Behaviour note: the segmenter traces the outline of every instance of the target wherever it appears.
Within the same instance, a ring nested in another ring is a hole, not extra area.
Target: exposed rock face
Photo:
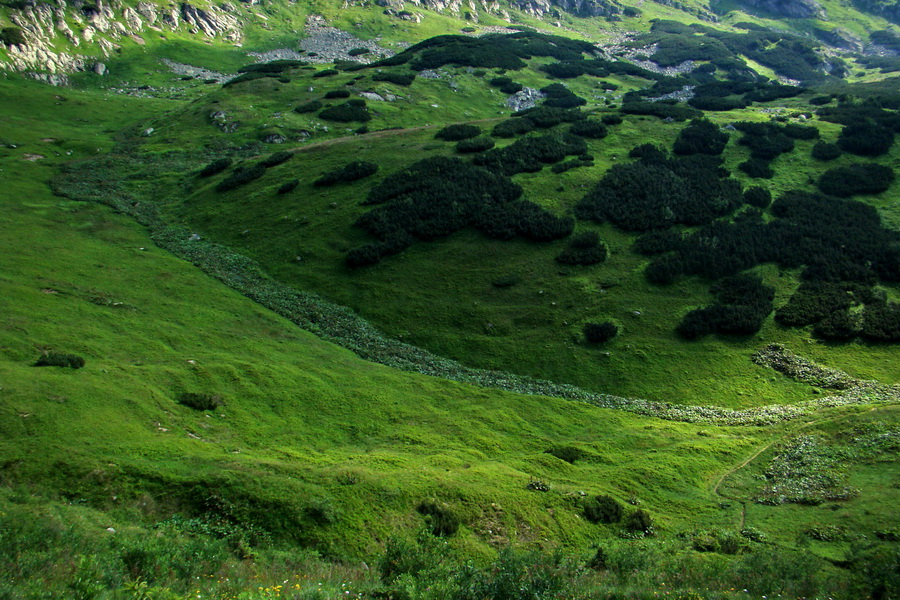
[[[0,49],[8,49],[8,59],[0,62],[0,69],[23,72],[36,71],[51,75],[91,70],[102,76],[106,71],[96,59],[66,52],[58,49],[58,38],[63,37],[73,49],[87,44],[99,49],[102,57],[107,57],[119,47],[118,41],[126,36],[140,43],[144,40],[137,34],[148,28],[156,30],[186,28],[193,34],[239,42],[242,38],[241,24],[234,6],[227,2],[205,8],[199,8],[186,2],[163,9],[149,2],[142,2],[133,7],[123,6],[116,0],[97,0],[96,4],[87,4],[81,0],[74,0],[70,5],[63,0],[56,0],[56,4],[38,3],[11,10],[9,18],[15,26],[21,29],[27,43],[8,47],[0,42]],[[37,77],[44,81],[63,82],[65,78]],[[77,34],[70,25],[73,21],[76,25]]]
[[[536,105],[538,101],[546,97],[546,94],[536,89],[527,87],[507,98],[507,105],[511,110],[515,112],[532,108]]]
[[[771,13],[790,18],[813,18],[822,19],[826,17],[825,11],[819,3],[814,0],[740,0],[742,4],[752,9],[760,10]]]
[[[622,6],[614,0],[513,0],[512,5],[528,13],[539,17],[548,14],[553,14],[556,8],[572,14],[581,17],[606,17],[622,13]]]

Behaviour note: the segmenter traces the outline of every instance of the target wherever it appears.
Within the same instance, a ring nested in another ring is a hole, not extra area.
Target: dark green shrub
[[[472,153],[481,152],[492,149],[495,145],[494,139],[484,136],[483,136],[459,141],[456,146],[456,151],[460,153]]]
[[[620,125],[623,121],[623,117],[618,114],[609,114],[601,116],[601,122],[608,126]]]
[[[743,194],[744,203],[762,209],[767,208],[771,203],[772,199],[771,192],[767,189],[759,186],[755,186],[746,189]]]
[[[771,179],[775,175],[775,171],[770,167],[770,161],[758,158],[751,158],[739,164],[738,168],[753,178]]]
[[[417,511],[426,517],[431,533],[436,536],[449,536],[455,534],[459,527],[460,523],[458,518],[449,508],[439,505],[434,502],[427,501],[422,503],[417,507]]]
[[[817,142],[813,147],[810,155],[815,159],[821,161],[828,161],[833,160],[841,156],[842,153],[840,147],[835,143]]]
[[[809,104],[819,106],[825,105],[830,103],[834,99],[830,96],[817,96],[809,99]]]
[[[676,154],[683,155],[697,154],[720,155],[724,150],[729,138],[728,134],[719,130],[718,126],[705,119],[694,119],[688,126],[681,130],[674,144],[673,149]]]
[[[865,121],[852,123],[844,127],[839,136],[837,143],[841,150],[854,154],[864,156],[877,156],[887,153],[893,144],[894,140],[894,132],[890,129],[872,121]]]
[[[653,525],[651,515],[642,509],[639,509],[632,513],[625,519],[624,526],[627,531],[649,535],[653,533]]]
[[[320,110],[324,105],[321,100],[314,100],[298,106],[294,108],[295,112],[302,114],[314,112]]]
[[[203,168],[199,173],[199,177],[209,177],[217,174],[225,170],[230,167],[232,163],[232,159],[227,157],[215,160]]]
[[[876,164],[854,164],[847,166],[830,169],[821,176],[817,184],[822,193],[840,197],[847,197],[857,194],[876,194],[887,190],[895,179],[894,171],[888,166]]]
[[[230,175],[219,183],[216,187],[217,191],[222,192],[234,189],[261,177],[266,173],[266,167],[260,164],[256,164],[250,167],[239,167]]]
[[[279,74],[286,70],[297,68],[308,64],[304,61],[292,60],[276,60],[268,62],[251,64],[244,66],[238,69],[238,73],[244,73],[255,72]]]
[[[584,326],[583,331],[585,339],[588,343],[596,344],[603,343],[612,339],[618,334],[618,326],[609,321],[601,323],[589,323]]]
[[[81,357],[73,354],[61,353],[50,351],[42,354],[32,366],[39,367],[43,367],[48,366],[78,369],[82,368],[85,364],[85,360]]]
[[[372,117],[367,110],[364,101],[351,100],[342,104],[323,110],[319,113],[319,117],[323,119],[339,122],[368,122]]]
[[[554,260],[563,264],[578,265],[591,265],[601,263],[606,259],[608,251],[606,245],[601,242],[597,233],[593,231],[583,233],[573,237],[569,243],[568,247],[561,252]]]
[[[492,286],[499,288],[508,288],[513,286],[519,283],[522,279],[517,275],[512,274],[503,276],[497,278],[492,281]]]
[[[330,68],[332,69],[327,69],[314,73],[313,76],[315,78],[326,77],[336,75],[340,72],[336,69]]]
[[[212,411],[223,405],[223,402],[219,396],[202,393],[186,392],[178,395],[177,402],[182,405],[200,411]]]
[[[532,131],[535,127],[534,122],[526,118],[512,118],[498,123],[493,129],[491,135],[495,137],[505,138],[514,137]]]
[[[27,40],[24,35],[22,30],[18,27],[7,27],[0,30],[0,40],[7,45],[27,45]]]
[[[863,313],[862,335],[868,340],[880,342],[900,342],[900,303],[893,303],[881,302],[867,305]]]
[[[340,90],[332,90],[325,93],[324,99],[340,99],[349,98],[351,94],[350,90],[342,89]]]
[[[589,568],[596,571],[602,571],[607,569],[608,559],[605,551],[602,547],[598,547],[594,555],[587,564]]]
[[[369,49],[364,47],[358,47],[352,49],[348,51],[348,55],[353,57],[358,56],[364,55],[369,53]]]
[[[277,190],[277,194],[286,194],[292,191],[299,185],[299,179],[295,179],[282,184]]]
[[[257,164],[259,164],[266,168],[276,166],[285,162],[293,157],[293,153],[286,151],[280,151],[275,153],[274,153],[263,159]]]
[[[352,182],[367,177],[376,173],[378,169],[378,165],[374,163],[365,161],[353,161],[338,169],[326,173],[314,182],[314,186],[328,186],[343,182]]]
[[[410,72],[406,73],[392,72],[382,72],[376,73],[372,76],[372,81],[381,81],[391,83],[402,86],[408,86],[412,84],[416,77],[416,74]]]
[[[577,121],[571,125],[569,132],[577,136],[595,139],[602,139],[608,135],[608,129],[603,123],[586,119],[581,121]]]
[[[496,77],[489,80],[489,84],[494,87],[497,87],[503,93],[512,95],[522,90],[524,87],[523,85],[514,81],[508,77]]]
[[[553,456],[568,463],[573,464],[583,457],[584,455],[582,451],[576,447],[572,446],[555,446],[545,451],[545,453]]]
[[[467,124],[454,124],[443,127],[435,134],[435,138],[442,139],[446,141],[458,141],[476,137],[482,133],[481,128],[475,125]]]
[[[585,502],[584,509],[585,518],[594,523],[604,523],[608,524],[618,522],[622,519],[624,512],[623,506],[615,499],[607,495],[600,495]]]

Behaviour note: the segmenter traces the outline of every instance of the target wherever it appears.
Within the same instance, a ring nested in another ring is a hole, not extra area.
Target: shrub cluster
[[[69,368],[76,369],[80,369],[85,365],[85,361],[82,357],[72,354],[51,351],[42,353],[33,366],[38,367],[43,367],[48,366]]]
[[[426,517],[432,535],[445,537],[455,534],[458,530],[460,523],[459,519],[452,510],[433,502],[422,502],[417,508],[418,512]]]
[[[178,395],[177,402],[180,404],[199,411],[212,411],[224,404],[219,396],[204,393],[186,392]]]
[[[339,74],[339,70],[332,68],[328,68],[330,69],[325,69],[317,72],[313,74],[313,78],[317,78],[333,76]]]
[[[878,278],[888,281],[900,280],[900,250],[897,233],[882,227],[879,215],[875,209],[863,203],[804,192],[791,191],[784,194],[773,203],[770,210],[775,219],[768,223],[759,218],[747,218],[730,223],[718,222],[706,226],[686,237],[669,253],[655,260],[645,272],[651,281],[667,282],[684,273],[698,274],[711,278],[719,278],[767,262],[775,262],[787,268],[795,268],[806,265],[803,276],[812,280],[868,282]]]
[[[497,77],[493,78],[488,81],[489,85],[498,88],[502,93],[512,95],[522,90],[524,86],[508,77],[502,76],[504,77]]]
[[[380,240],[353,250],[347,256],[347,265],[360,266],[377,263],[382,257],[402,251],[417,239],[432,240],[470,226],[498,239],[508,239],[518,235],[537,241],[548,241],[568,236],[574,227],[573,219],[556,217],[534,203],[519,200],[523,190],[507,177],[466,163],[456,158],[433,157],[418,162],[388,177],[370,190],[365,205],[379,205],[359,218],[356,224]]]
[[[578,265],[591,265],[603,262],[607,256],[608,250],[605,244],[601,242],[597,232],[589,231],[572,237],[567,247],[557,256],[555,260],[563,264]]]
[[[745,189],[743,195],[744,202],[748,205],[761,209],[766,209],[771,204],[772,198],[771,192],[766,188],[756,186]]]
[[[603,343],[612,339],[618,334],[618,326],[609,321],[601,323],[587,323],[583,328],[583,334],[587,342],[593,344]]]
[[[818,142],[812,147],[811,156],[815,159],[821,161],[828,161],[836,159],[841,156],[842,153],[840,147],[834,143]]]
[[[581,167],[594,166],[594,159],[592,155],[586,154],[561,163],[554,164],[550,171],[556,174],[560,174],[568,171],[572,169]]]
[[[693,119],[689,125],[681,130],[675,141],[673,148],[674,153],[680,155],[700,154],[721,155],[724,150],[729,138],[728,134],[719,130],[718,126],[705,119]]]
[[[342,89],[332,90],[326,92],[324,99],[341,99],[350,98],[351,94],[350,90]]]
[[[248,65],[239,68],[237,73],[263,73],[280,74],[287,70],[293,69],[309,64],[305,62],[297,60],[276,60],[273,61]]]
[[[300,114],[311,113],[320,110],[324,105],[322,101],[317,99],[303,104],[298,106],[294,108],[294,111]]]
[[[207,165],[199,172],[199,176],[204,178],[212,176],[222,172],[231,166],[233,159],[225,157],[225,158],[216,159]]]
[[[757,332],[762,326],[763,321],[773,310],[774,288],[764,285],[758,277],[750,275],[739,275],[725,278],[713,285],[710,291],[715,296],[717,303],[711,306],[691,311],[684,318],[677,328],[678,333],[685,338],[692,339],[713,333],[745,335]]]
[[[580,449],[574,446],[554,446],[545,451],[546,454],[549,454],[559,459],[572,464],[583,458],[584,454]]]
[[[411,85],[416,78],[416,74],[413,72],[407,72],[403,73],[399,72],[386,71],[376,73],[372,76],[372,80],[378,82],[387,82],[406,87]]]
[[[894,142],[894,130],[873,121],[862,121],[848,124],[842,130],[838,138],[837,144],[841,150],[853,154],[864,156],[878,156],[887,153],[890,149]]]
[[[276,166],[285,162],[293,157],[293,153],[288,151],[280,151],[270,155],[264,159],[260,160],[259,164],[266,168]]]
[[[737,181],[723,176],[720,157],[700,154],[671,159],[653,145],[644,145],[634,149],[630,155],[641,158],[638,162],[614,165],[597,185],[576,205],[576,216],[604,223],[607,219],[626,231],[644,231],[668,227],[677,223],[696,225],[709,222],[734,210],[742,201],[740,185]]]
[[[506,138],[513,137],[527,133],[534,130],[535,126],[532,120],[525,118],[511,118],[496,124],[492,131],[491,135],[495,137]]]
[[[251,166],[238,166],[229,176],[224,179],[216,186],[216,190],[220,192],[231,190],[246,184],[263,176],[266,170],[265,166],[261,164],[255,164]]]
[[[663,101],[657,102],[632,100],[624,102],[621,109],[623,113],[629,114],[654,116],[661,119],[671,119],[675,121],[683,121],[689,119],[698,118],[703,116],[702,111],[683,105]]]
[[[27,44],[27,41],[21,28],[17,27],[7,27],[0,29],[0,42],[2,42],[8,46],[13,45],[18,45],[23,46]]]
[[[337,169],[327,172],[314,182],[314,185],[320,187],[333,185],[338,183],[355,181],[372,175],[376,173],[378,169],[378,165],[374,163],[365,161],[353,161]]]
[[[540,90],[547,97],[543,103],[543,106],[559,108],[576,108],[586,104],[586,100],[576,95],[564,85],[560,83],[555,83],[544,87]]]
[[[584,514],[586,519],[593,523],[603,523],[608,524],[621,522],[624,514],[624,508],[618,501],[607,495],[599,495],[584,502]]]
[[[443,127],[435,135],[435,137],[447,141],[459,141],[479,136],[482,132],[481,128],[475,125],[467,124],[454,124]]]
[[[584,154],[587,148],[582,138],[568,134],[552,133],[544,136],[523,138],[504,148],[494,149],[475,156],[473,164],[484,167],[495,172],[510,176],[519,173],[540,171],[545,164],[552,164],[561,161],[568,155],[579,155]]]
[[[495,146],[494,140],[486,136],[481,136],[459,141],[456,146],[456,151],[460,153],[475,153],[489,150]]]
[[[367,111],[365,100],[359,99],[355,99],[323,110],[319,113],[319,117],[326,120],[341,122],[368,122],[372,118],[371,114]]]
[[[823,173],[818,182],[818,187],[823,193],[840,197],[847,197],[858,194],[878,194],[888,189],[895,178],[894,170],[887,166],[876,164],[852,164],[852,165],[830,169]]]
[[[292,191],[299,185],[299,179],[295,179],[284,183],[277,189],[277,193],[281,195],[286,194]]]
[[[900,303],[882,302],[869,303],[863,312],[862,335],[869,340],[879,342],[900,342]]]
[[[604,123],[586,119],[585,120],[577,121],[570,126],[569,132],[574,135],[587,138],[596,139],[602,139],[608,135],[608,129]]]

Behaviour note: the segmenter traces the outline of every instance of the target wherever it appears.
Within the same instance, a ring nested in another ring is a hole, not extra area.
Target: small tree
[[[600,495],[586,502],[584,509],[584,513],[586,518],[593,523],[615,523],[621,521],[624,511],[622,505],[612,497],[605,495]]]
[[[618,333],[618,327],[610,321],[600,323],[589,323],[585,325],[583,331],[586,341],[593,344],[603,343],[615,337]]]

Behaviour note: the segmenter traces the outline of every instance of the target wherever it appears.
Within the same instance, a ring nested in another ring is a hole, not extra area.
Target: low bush
[[[568,463],[573,464],[583,457],[583,452],[575,446],[555,446],[545,451],[545,454],[549,454]]]
[[[232,158],[221,158],[216,160],[215,160],[207,165],[199,172],[199,176],[205,178],[220,173],[230,167],[232,163]]]
[[[264,159],[260,160],[259,164],[266,168],[276,166],[285,162],[293,157],[293,153],[286,151],[280,151],[270,155]]]
[[[864,121],[851,123],[843,128],[837,142],[840,149],[846,152],[863,156],[879,156],[888,152],[894,142],[894,131],[873,121]]]
[[[608,251],[606,245],[601,242],[597,232],[592,231],[583,233],[573,237],[566,248],[554,259],[562,264],[579,265],[589,265],[598,264],[602,262],[606,259]]]
[[[348,55],[353,57],[358,56],[364,55],[369,53],[369,49],[364,47],[358,47],[352,49],[348,51]]]
[[[674,154],[683,155],[698,154],[721,155],[729,139],[728,134],[720,130],[718,126],[705,119],[693,119],[688,126],[681,130],[673,146]]]
[[[26,45],[27,41],[21,28],[17,27],[7,27],[0,29],[0,42],[4,42],[7,46],[14,45]]]
[[[602,123],[608,126],[613,126],[621,124],[623,121],[623,117],[618,114],[608,114],[601,117]]]
[[[454,124],[443,127],[435,134],[435,138],[442,139],[446,141],[459,141],[479,136],[482,132],[481,128],[475,125],[467,124]]]
[[[406,87],[411,85],[416,78],[416,74],[411,72],[404,73],[387,71],[376,73],[372,76],[372,80],[378,82],[387,82]]]
[[[311,113],[320,110],[324,105],[321,100],[314,100],[298,106],[294,108],[294,111],[300,114]]]
[[[495,137],[506,138],[512,137],[533,131],[535,127],[534,122],[526,118],[514,118],[499,122],[493,129],[491,135]]]
[[[828,161],[836,159],[841,156],[842,152],[839,146],[833,143],[819,142],[812,147],[811,156],[815,159],[821,161]]]
[[[325,93],[324,99],[340,99],[349,98],[351,94],[350,90],[343,89],[338,90],[332,90]]]
[[[32,366],[39,367],[43,367],[47,366],[80,369],[85,365],[85,361],[82,357],[72,354],[49,351],[42,354]]]
[[[299,185],[299,179],[295,179],[282,184],[277,190],[277,194],[286,194],[292,191]]]
[[[230,175],[219,183],[216,187],[217,191],[222,192],[234,189],[259,178],[265,174],[266,170],[265,166],[260,164],[256,164],[250,167],[239,167]]]
[[[372,175],[378,171],[378,165],[374,163],[365,161],[353,161],[340,168],[327,172],[314,182],[314,185],[319,187],[332,185],[343,182],[352,182]]]
[[[431,533],[436,536],[440,536],[444,537],[453,535],[457,532],[460,524],[458,517],[448,508],[437,504],[429,501],[423,502],[417,507],[417,511],[426,517]]]
[[[770,161],[758,158],[751,158],[739,164],[738,168],[752,178],[761,179],[770,179],[774,177],[775,172],[770,165]]]
[[[489,84],[494,87],[497,87],[503,93],[512,95],[522,90],[524,87],[523,85],[514,81],[508,77],[496,77],[489,80]]]
[[[584,509],[585,518],[594,523],[603,523],[608,524],[620,522],[624,514],[624,508],[617,500],[607,495],[599,495],[585,502]]]
[[[178,395],[177,402],[182,405],[200,411],[212,411],[223,405],[223,402],[219,396],[204,393],[186,392]]]
[[[624,526],[627,531],[649,535],[653,534],[653,523],[650,514],[642,509],[639,509],[632,513],[625,519]]]
[[[852,165],[830,169],[821,176],[817,184],[822,193],[840,197],[847,197],[858,194],[875,194],[883,192],[889,188],[895,178],[893,170],[887,166],[876,164],[852,164]]]
[[[372,118],[367,109],[364,101],[351,100],[349,101],[323,110],[319,113],[319,117],[323,119],[338,122],[369,122]]]
[[[755,186],[746,189],[743,194],[744,203],[762,209],[767,208],[771,203],[772,199],[771,192],[766,188]]]
[[[603,123],[586,119],[572,124],[569,130],[571,134],[583,137],[595,139],[602,139],[608,135],[608,129]]]
[[[588,343],[595,344],[603,343],[612,339],[618,334],[618,326],[609,321],[601,323],[589,323],[584,326],[583,331],[585,339]]]
[[[313,76],[315,78],[327,77],[339,74],[340,71],[336,69],[330,68],[314,73]]]
[[[460,153],[474,153],[481,152],[492,149],[495,145],[494,140],[489,137],[483,136],[459,141],[456,146],[456,151]]]

